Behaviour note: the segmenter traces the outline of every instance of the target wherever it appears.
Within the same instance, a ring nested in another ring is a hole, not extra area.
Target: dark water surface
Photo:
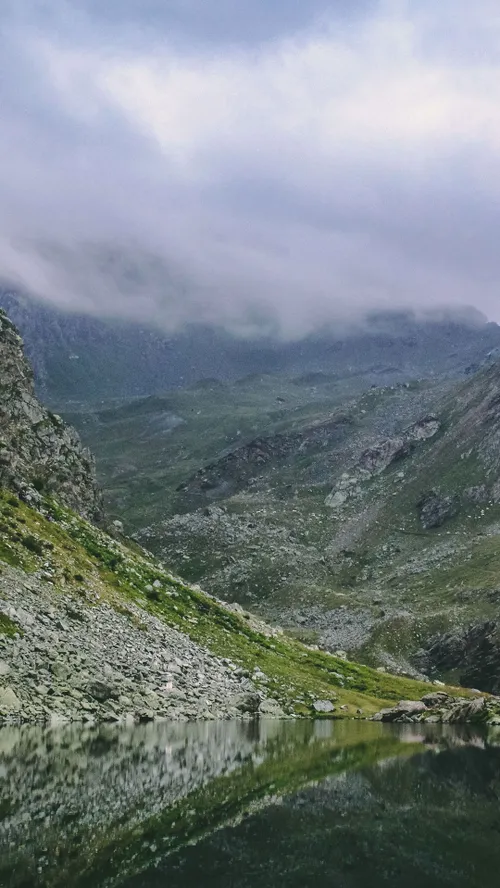
[[[484,731],[441,727],[395,726],[358,722],[260,722],[149,725],[133,728],[5,728],[0,730],[0,885],[8,888],[34,886],[126,886],[130,888],[309,888],[377,888],[381,886],[466,888],[500,886],[500,728]]]

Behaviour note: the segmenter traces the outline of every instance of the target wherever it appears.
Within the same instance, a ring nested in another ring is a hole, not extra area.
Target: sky
[[[493,0],[276,0],[43,0],[2,0],[0,7],[0,278],[67,309],[153,322],[170,331],[194,321],[219,325],[240,334],[268,333],[290,339],[358,318],[375,309],[410,308],[418,312],[470,304],[500,323],[500,4]]]

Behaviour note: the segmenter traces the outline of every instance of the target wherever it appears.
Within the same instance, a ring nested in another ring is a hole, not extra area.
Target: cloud
[[[361,3],[353,17],[348,3],[323,2],[304,4],[256,0],[236,6],[227,2],[120,3],[54,2],[50,17],[40,15],[40,4],[28,1],[21,5],[7,2],[0,72],[5,112],[0,123],[0,274],[70,309],[151,320],[171,330],[195,319],[241,332],[268,331],[290,338],[377,308],[472,304],[500,322],[500,301],[497,292],[500,264],[496,241],[500,212],[500,51],[500,13],[488,0],[471,8],[465,1]]]

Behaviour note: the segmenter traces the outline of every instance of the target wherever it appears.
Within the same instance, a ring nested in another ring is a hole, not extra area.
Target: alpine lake
[[[259,721],[148,724],[136,726],[3,727],[0,731],[0,885],[4,888],[74,888],[206,888],[377,888],[381,886],[473,888],[500,886],[500,728],[394,725],[356,721]]]

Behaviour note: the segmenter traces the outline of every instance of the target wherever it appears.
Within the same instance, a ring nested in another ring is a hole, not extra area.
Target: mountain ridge
[[[34,368],[38,389],[44,400],[54,404],[71,401],[97,402],[106,399],[145,396],[193,384],[207,377],[230,383],[254,373],[283,373],[300,376],[305,373],[334,373],[343,378],[357,379],[360,385],[387,384],[440,374],[455,376],[477,367],[500,348],[500,327],[469,312],[439,312],[420,318],[410,312],[374,312],[357,325],[338,331],[333,328],[294,342],[283,342],[267,337],[253,340],[235,337],[221,329],[192,325],[179,333],[167,334],[150,325],[69,313],[4,286],[0,288],[0,303],[19,328],[26,342],[27,353]]]

